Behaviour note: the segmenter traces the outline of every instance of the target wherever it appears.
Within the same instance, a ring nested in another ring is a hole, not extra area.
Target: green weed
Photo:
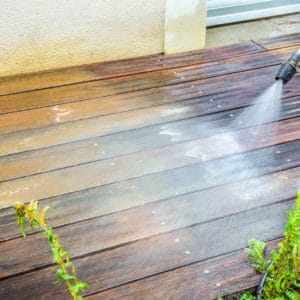
[[[74,300],[79,300],[84,299],[78,293],[82,292],[90,286],[85,282],[81,281],[77,278],[75,265],[71,261],[69,252],[65,251],[63,247],[60,243],[60,239],[58,235],[54,233],[51,227],[47,226],[46,213],[49,207],[45,207],[40,213],[39,208],[39,203],[36,201],[32,201],[27,205],[22,203],[18,203],[14,206],[18,225],[21,227],[21,232],[24,237],[26,236],[26,224],[28,223],[33,230],[37,230],[41,229],[43,233],[48,239],[51,250],[52,250],[53,262],[57,264],[59,267],[56,272],[58,280],[54,283],[59,284],[63,282],[67,285],[69,292],[73,299]]]

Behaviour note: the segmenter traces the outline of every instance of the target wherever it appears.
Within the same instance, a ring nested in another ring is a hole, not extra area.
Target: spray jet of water
[[[300,49],[295,53],[284,63],[283,63],[281,67],[276,75],[275,79],[278,80],[283,80],[281,81],[285,84],[295,75],[296,71],[296,66],[297,64],[300,60]]]

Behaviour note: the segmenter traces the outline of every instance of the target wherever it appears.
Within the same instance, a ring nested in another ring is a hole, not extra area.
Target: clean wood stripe
[[[273,67],[259,70],[249,71],[244,73],[225,76],[219,83],[211,79],[201,80],[195,82],[162,87],[143,91],[106,97],[101,99],[97,99],[66,104],[31,110],[0,115],[0,132],[5,133],[33,128],[42,127],[73,121],[112,114],[116,114],[137,109],[147,108],[154,106],[171,103],[188,99],[197,98],[203,102],[210,100],[213,97],[223,98],[234,97],[248,98],[259,94],[259,89],[253,89],[254,85],[261,89],[265,88],[272,82],[273,76],[278,67]],[[220,93],[226,93],[221,96]]]
[[[206,143],[222,149],[224,146],[231,147],[235,147],[239,143],[244,146],[248,144],[247,138],[253,139],[252,133],[258,131],[262,141],[255,140],[257,144],[253,147],[264,147],[279,143],[300,139],[300,118],[293,118],[270,124],[254,127],[262,121],[260,120],[252,123],[253,128],[244,129],[242,128],[250,126],[247,124],[235,124],[234,128],[230,126],[233,114],[237,115],[243,110],[237,110],[219,113],[217,116],[211,115],[204,117],[190,119],[168,124],[106,136],[90,140],[47,148],[32,152],[27,152],[8,156],[0,157],[0,182],[2,181],[73,166],[116,157],[147,150],[168,146],[171,152],[178,151],[183,146],[172,146],[186,141],[185,145],[188,147],[193,144],[199,144],[201,151],[204,156],[209,157],[210,147],[205,147]],[[282,118],[286,118],[294,114],[294,109],[300,102],[293,105],[286,105],[290,102],[285,102]],[[243,129],[235,133],[230,133],[234,129]],[[296,111],[296,115],[300,115],[300,111]],[[200,141],[190,142],[197,139]]]
[[[175,91],[176,88],[168,92],[161,91],[160,89],[148,91],[143,91],[127,94],[122,94],[101,98],[58,105],[17,112],[0,115],[0,133],[5,133],[59,124],[66,122],[100,116],[148,107],[153,105],[157,105],[190,98],[199,96],[203,83],[196,87],[194,83],[187,94],[180,93],[179,96]],[[287,53],[283,52],[282,55],[288,57]]]
[[[233,174],[225,174],[225,177],[219,177],[209,181],[201,176],[194,176],[194,174],[198,174],[201,170],[198,165],[189,167],[171,170],[155,174],[98,187],[91,189],[83,190],[43,200],[42,202],[44,206],[51,205],[51,209],[48,213],[50,225],[56,226],[112,213],[133,207],[193,192],[218,185],[222,185],[235,180],[243,179]],[[265,192],[267,196],[270,190],[275,192],[274,200],[281,193],[278,191],[285,191],[285,196],[288,198],[293,196],[300,183],[300,168],[296,167],[278,173],[267,175],[263,177],[249,179],[247,174],[242,175],[248,180],[223,187],[217,187],[216,191],[224,190],[229,191],[234,191],[238,194],[242,191],[249,191],[249,193],[242,193],[242,198],[255,197],[262,199]],[[20,233],[15,223],[15,214],[12,208],[0,210],[0,240],[2,240],[13,237]],[[226,199],[226,193],[221,197]]]
[[[270,38],[255,40],[257,39],[254,40],[256,44],[257,44],[263,47],[263,48],[270,49],[268,50],[276,49],[284,47],[295,46],[299,46],[300,48],[300,33],[293,33],[295,34],[283,35]]]
[[[226,58],[230,58],[247,54],[265,51],[262,48],[250,41],[222,47],[171,55],[154,55],[124,60],[120,60],[79,66],[42,72],[2,78],[0,80],[0,95],[15,93],[65,85],[96,80],[147,72],[177,67],[206,63],[210,61],[222,60]]]
[[[278,167],[285,168],[298,166],[300,153],[296,148],[300,146],[300,141],[293,142],[238,155],[215,161],[203,163],[203,157],[201,152],[198,156],[198,148],[203,149],[203,140],[189,143],[190,144],[176,145],[172,148],[166,147],[132,154],[125,157],[119,157],[109,160],[100,161],[93,163],[72,167],[60,170],[30,176],[0,183],[1,192],[0,195],[0,205],[3,206],[13,205],[16,201],[23,201],[26,199],[35,200],[72,192],[101,185],[103,185],[128,179],[161,172],[167,170],[188,166],[198,164],[200,169],[194,174],[209,174],[210,176],[214,169],[218,170],[217,164],[223,164],[229,173],[234,168],[238,169],[241,168],[239,176],[252,170],[251,164],[260,168],[260,163],[263,165],[270,161],[264,158],[262,162],[256,158],[253,162],[253,154],[263,157],[273,157],[278,148],[280,153],[276,158],[278,163]],[[214,159],[228,155],[245,151],[238,147],[229,146],[227,151],[222,145],[221,151],[213,147],[209,148],[211,152],[206,151],[207,155],[206,159]],[[248,150],[255,148],[253,144]]]
[[[204,261],[203,261],[144,279],[140,280],[89,296],[84,298],[88,300],[98,300],[137,299],[143,299],[147,300],[160,299],[200,299],[213,300],[219,297],[234,294],[255,287],[259,284],[261,277],[254,269],[250,267],[245,251],[240,250],[235,252]],[[280,239],[267,243],[268,253],[271,249],[275,249]]]
[[[238,88],[234,89],[230,98],[228,97],[229,93],[219,94],[208,100],[208,98],[197,98],[179,102],[150,107],[136,111],[130,111],[117,114],[72,122],[50,127],[30,130],[2,135],[0,147],[0,156],[53,146],[97,137],[146,127],[185,119],[242,107],[250,104],[254,101],[255,97],[249,101],[249,95],[254,88],[249,86],[249,94]],[[300,99],[298,98],[283,101],[283,106],[288,106],[290,110],[290,117],[298,113],[296,106]],[[300,93],[300,84],[289,90],[285,93],[286,97]],[[255,93],[259,91],[257,83]]]
[[[213,221],[140,240],[117,248],[87,256],[74,261],[77,266],[79,277],[84,279],[90,283],[91,289],[88,293],[97,292],[163,272],[241,249],[249,238],[258,237],[262,240],[269,240],[281,236],[286,218],[286,212],[291,206],[294,200],[286,202],[270,205],[266,207],[250,210]],[[4,299],[12,299],[16,297],[20,299],[29,299],[34,295],[37,299],[46,295],[51,299],[66,299],[66,290],[64,286],[55,287],[51,284],[55,279],[55,267],[50,267],[40,270],[5,280],[0,281],[0,297]],[[81,239],[85,234],[78,234],[77,238]]]
[[[64,242],[64,246],[68,249],[72,249],[72,255],[77,257],[93,252],[113,247],[166,232],[224,217],[231,214],[239,213],[245,210],[267,205],[287,199],[287,195],[294,197],[300,180],[294,177],[287,177],[288,171],[273,174],[249,180],[250,185],[244,181],[237,183],[229,184],[149,204],[126,210],[59,228],[55,230]],[[1,250],[0,279],[20,272],[25,272],[37,266],[51,264],[51,251],[43,235],[35,234],[27,237],[8,241],[1,244]],[[65,218],[63,222],[67,222],[75,207],[66,206],[64,210]],[[30,259],[24,262],[24,249],[39,249],[30,255]],[[73,217],[75,221],[83,217],[78,209],[78,214]],[[78,240],[78,235],[83,237]],[[55,225],[57,219],[51,225]]]
[[[35,108],[89,99],[130,92],[152,88],[177,84],[207,78],[245,71],[279,64],[282,60],[278,56],[269,52],[262,52],[262,53],[224,60],[221,65],[219,61],[205,64],[188,66],[174,69],[162,70],[148,73],[132,75],[84,83],[77,84],[54,88],[4,96],[0,96],[0,113],[4,113]]]

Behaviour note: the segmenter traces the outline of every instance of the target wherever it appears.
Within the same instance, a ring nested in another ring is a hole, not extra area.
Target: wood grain
[[[109,299],[113,300],[120,299],[179,299],[204,299],[211,300],[252,288],[258,285],[261,276],[251,268],[249,266],[249,262],[244,251],[236,251],[236,252],[224,255],[211,259],[192,264],[190,265],[134,282],[86,297],[86,299],[92,300]],[[267,244],[267,250],[276,249],[277,243],[281,240],[275,240]]]
[[[21,92],[60,86],[83,82],[135,74],[149,72],[164,69],[186,66],[196,64],[206,63],[212,61],[225,59],[252,53],[263,52],[262,48],[250,41],[240,43],[222,47],[171,55],[154,55],[123,60],[119,60],[110,62],[98,63],[48,71],[3,78],[0,79],[0,95],[19,93]]]
[[[50,106],[5,114],[0,114],[0,132],[5,133],[47,126],[94,117],[118,113],[131,110],[144,108],[156,105],[173,102],[200,96],[199,91],[204,92],[198,88],[203,88],[203,83],[198,87],[194,84],[192,84],[186,94],[180,93],[176,93],[176,86],[171,90],[165,92],[160,89],[124,94],[109,96],[104,98],[99,98],[64,104],[59,104],[54,106]],[[277,57],[278,61],[285,59],[296,49],[293,48],[288,51],[273,53]],[[204,73],[213,74],[213,69],[207,71],[205,67],[200,67],[199,71]],[[240,58],[243,60],[239,63],[249,64],[245,58]],[[247,89],[244,93],[250,92]],[[227,70],[226,63],[224,68]]]
[[[243,248],[249,238],[258,237],[263,240],[268,240],[281,235],[286,218],[285,212],[291,207],[293,200],[243,212],[209,222],[181,229],[140,240],[102,252],[97,253],[75,260],[78,270],[79,277],[83,278],[89,282],[91,286],[89,293],[109,289],[119,285],[171,270]],[[64,287],[55,288],[52,284],[55,278],[55,267],[48,267],[37,271],[0,281],[0,297],[4,299],[12,299],[17,296],[21,299],[37,299],[42,297],[46,299],[66,299],[66,292]],[[234,231],[234,238],[230,237]],[[83,236],[78,234],[79,239]]]
[[[56,232],[64,242],[65,247],[72,250],[72,255],[76,257],[111,248],[141,239],[186,227],[206,222],[250,209],[271,204],[286,199],[295,197],[295,191],[300,180],[294,177],[289,176],[293,172],[283,171],[282,172],[260,177],[255,180],[250,178],[247,187],[245,181],[225,185],[190,193],[189,194],[166,199],[158,202],[146,204],[111,214],[58,228]],[[0,278],[27,271],[37,266],[51,264],[51,252],[44,236],[40,234],[35,234],[27,237],[4,242],[1,246],[0,273]],[[63,224],[71,222],[70,215],[74,208],[68,207],[64,212]],[[22,255],[24,249],[39,249],[27,255],[26,263]],[[76,215],[72,215],[74,222],[83,216],[79,210]],[[253,186],[259,183],[259,188]],[[57,224],[57,219],[52,224]],[[232,177],[232,173],[226,176]],[[95,209],[95,203],[91,208]]]
[[[45,128],[40,128],[2,135],[0,147],[0,155],[4,155],[46,147],[114,133],[166,123],[174,121],[236,108],[249,104],[262,89],[269,85],[269,81],[265,81],[266,76],[273,74],[274,68],[270,69],[260,70],[259,74],[249,78],[253,74],[244,72],[239,76],[229,78],[225,77],[221,85],[215,82],[201,86],[207,88],[215,88],[214,90],[217,94],[212,97],[196,98],[185,101],[155,106],[135,111],[129,111],[106,116],[93,118],[71,122]],[[300,83],[292,86],[288,86],[285,90],[284,96],[289,97],[296,96],[300,90]],[[186,93],[185,89],[179,90],[175,93]],[[299,77],[293,79],[296,84],[300,77]],[[239,82],[234,82],[234,78],[239,78]],[[254,85],[258,89],[253,89]],[[249,93],[245,92],[249,88]],[[212,98],[214,102],[209,102]],[[249,95],[253,94],[253,98]]]
[[[77,84],[16,94],[0,96],[1,107],[0,108],[0,113],[4,113],[35,108],[64,103],[72,102],[131,92],[158,87],[171,85],[224,75],[269,66],[280,64],[281,58],[269,52],[262,52],[262,53],[224,60],[221,65],[219,61],[215,62],[209,62],[205,64],[195,65],[173,69],[159,70],[154,72],[137,74]]]
[[[96,138],[89,140],[48,148],[41,149],[37,151],[28,152],[6,156],[0,158],[0,182],[25,176],[51,171],[57,169],[108,159],[112,159],[110,163],[117,163],[112,158],[126,155],[132,153],[155,149],[147,154],[152,155],[158,151],[160,147],[167,147],[164,151],[176,152],[180,155],[184,155],[185,149],[198,147],[199,151],[209,159],[210,155],[206,153],[213,147],[219,147],[221,142],[229,148],[240,146],[240,149],[235,151],[243,151],[250,150],[257,147],[265,147],[273,144],[286,142],[300,138],[299,125],[300,127],[300,118],[284,119],[296,115],[300,115],[300,111],[294,112],[295,106],[300,105],[300,99],[296,103],[294,98],[291,101],[285,101],[282,117],[283,121],[272,124],[260,125],[261,120],[257,120],[251,124],[244,123],[240,125],[236,122],[232,125],[233,114],[238,115],[242,110],[227,111],[217,115],[209,115],[206,117],[189,119],[162,126],[158,126],[147,128]],[[265,141],[249,145],[249,138],[255,132],[259,132],[259,136]],[[143,159],[142,154],[137,154],[137,160]],[[205,149],[206,144],[213,146]],[[239,132],[231,133],[234,130],[240,130]],[[176,146],[174,145],[181,143],[181,145]],[[194,142],[191,140],[199,140]],[[226,150],[223,154],[227,154]]]
[[[299,34],[220,48],[169,56],[156,55],[120,61],[82,66],[0,79],[0,299],[69,299],[65,286],[54,287],[55,273],[50,251],[43,235],[31,232],[24,240],[15,224],[13,204],[18,201],[40,200],[42,206],[50,205],[49,223],[61,237],[63,244],[70,252],[78,269],[79,277],[89,282],[92,288],[84,294],[90,299],[213,299],[257,284],[258,277],[249,266],[242,249],[250,237],[273,240],[281,237],[286,219],[286,212],[292,205],[300,184],[300,133],[299,128],[300,78],[298,74],[284,87],[281,116],[266,120],[252,116],[241,124],[234,121],[274,80],[279,64],[299,48]]]

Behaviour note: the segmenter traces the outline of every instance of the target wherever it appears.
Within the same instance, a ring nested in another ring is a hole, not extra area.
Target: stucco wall
[[[206,22],[206,0],[186,0],[182,1],[174,0],[166,0],[165,30],[165,35],[164,52],[167,54],[195,50],[204,48],[205,44]]]
[[[158,53],[163,52],[165,7],[165,0],[46,0],[1,0],[0,21],[0,76],[22,73],[108,60]]]

